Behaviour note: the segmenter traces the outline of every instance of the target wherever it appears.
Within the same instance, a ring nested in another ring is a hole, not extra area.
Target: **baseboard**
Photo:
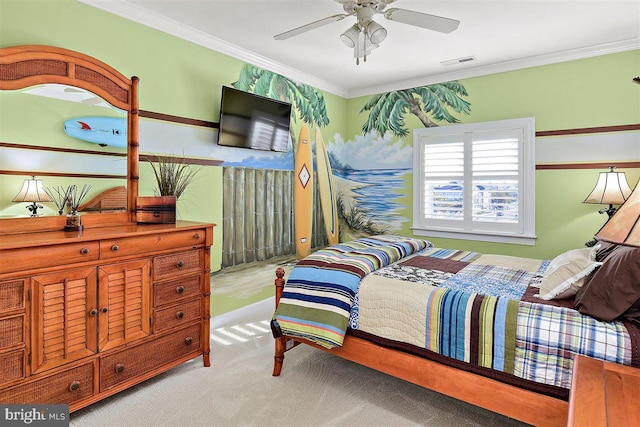
[[[240,308],[211,318],[211,328],[214,329],[227,325],[240,323],[253,316],[258,312],[267,312],[275,310],[275,297],[271,297],[266,299]]]

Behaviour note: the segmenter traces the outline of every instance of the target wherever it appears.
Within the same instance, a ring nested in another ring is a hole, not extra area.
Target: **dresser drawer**
[[[173,249],[193,247],[205,244],[205,229],[167,233],[162,233],[125,238],[100,240],[100,259],[107,259],[119,257]]]
[[[19,379],[24,378],[25,374],[25,350],[19,350],[17,351],[9,352],[4,354],[0,354],[0,385]]]
[[[165,365],[189,355],[201,352],[200,335],[200,323],[187,328],[177,331],[144,344],[136,346],[118,353],[101,358],[100,363],[100,377],[101,391],[109,389],[126,380],[149,373]]]
[[[189,301],[166,308],[160,310],[156,310],[154,314],[154,331],[156,332],[172,328],[201,319],[201,302],[199,298],[195,300]]]
[[[61,265],[67,265],[78,262],[97,260],[99,256],[99,245],[97,241],[89,242],[73,243],[57,245],[13,249],[0,251],[0,274],[18,271],[31,271],[36,269]]]
[[[159,283],[155,283],[154,288],[154,305],[156,308],[162,305],[174,304],[178,301],[194,297],[201,294],[201,276],[199,273],[198,275],[181,278]]]
[[[0,318],[0,350],[7,348],[24,344],[24,315]]]
[[[24,296],[25,280],[22,279],[0,282],[0,314],[16,310],[24,310]]]
[[[70,404],[82,399],[86,398],[94,394],[94,374],[93,363],[88,363],[50,376],[42,377],[40,379],[0,391],[0,402],[17,404],[24,403]]]
[[[202,270],[202,264],[203,252],[200,250],[192,250],[164,256],[155,257],[153,264],[153,274],[154,280],[158,280],[175,277],[181,275],[200,273]]]

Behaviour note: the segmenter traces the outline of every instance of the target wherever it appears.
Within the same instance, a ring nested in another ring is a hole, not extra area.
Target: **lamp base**
[[[617,210],[611,203],[608,208],[604,208],[599,210],[598,212],[601,214],[607,213],[606,214],[608,215],[609,219]]]
[[[31,212],[31,217],[38,217],[39,215],[37,212],[38,209],[43,208],[43,206],[35,202],[34,201],[31,205],[27,205],[26,208],[27,209]]]

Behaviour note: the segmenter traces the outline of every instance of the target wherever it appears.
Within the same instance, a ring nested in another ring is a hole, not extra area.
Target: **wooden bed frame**
[[[127,190],[125,186],[118,186],[105,190],[87,202],[81,205],[77,210],[81,212],[96,212],[120,210],[127,210]]]
[[[359,364],[449,396],[526,423],[541,426],[566,426],[568,421],[569,403],[563,400],[526,390],[475,374],[444,365],[397,350],[383,347],[363,339],[347,335],[342,346],[331,349],[327,349],[307,340],[285,336],[276,339],[273,376],[280,376],[285,352],[303,343]],[[285,282],[284,278],[285,272],[280,266],[276,271],[275,288],[276,309],[282,294]]]

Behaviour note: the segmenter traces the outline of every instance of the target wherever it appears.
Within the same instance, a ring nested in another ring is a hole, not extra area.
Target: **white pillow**
[[[597,245],[592,248],[581,248],[568,251],[558,256],[552,260],[543,275],[543,279],[540,285],[540,291],[538,297],[545,300],[558,299],[565,299],[574,296],[584,283],[585,278],[598,267],[603,263],[595,261],[597,251],[601,245]]]

